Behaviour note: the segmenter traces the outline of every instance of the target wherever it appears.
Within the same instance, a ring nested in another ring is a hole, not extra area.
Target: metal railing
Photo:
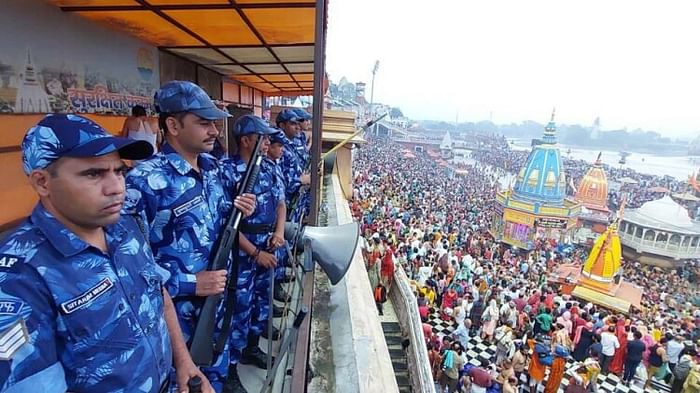
[[[432,372],[422,327],[422,322],[418,313],[418,309],[417,300],[409,284],[408,278],[402,267],[398,267],[394,273],[394,284],[392,290],[388,293],[393,306],[403,333],[409,337],[410,343],[406,350],[409,369],[409,374],[413,391],[422,392],[432,392],[434,389],[434,381],[432,376]]]

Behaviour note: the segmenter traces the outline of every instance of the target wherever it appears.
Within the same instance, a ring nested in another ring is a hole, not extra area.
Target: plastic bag
[[[646,382],[648,378],[648,375],[646,367],[641,363],[640,363],[637,368],[635,373],[635,377],[640,380],[644,382]]]

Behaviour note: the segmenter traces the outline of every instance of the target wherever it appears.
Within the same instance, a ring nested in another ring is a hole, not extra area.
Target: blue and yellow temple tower
[[[519,171],[514,188],[498,193],[496,197],[496,212],[493,217],[491,231],[494,238],[505,243],[527,250],[533,249],[536,239],[554,239],[560,242],[570,241],[573,231],[576,227],[581,208],[580,204],[566,197],[566,178],[560,152],[557,144],[556,129],[553,111],[551,121],[546,125],[541,142],[533,147],[524,166]]]

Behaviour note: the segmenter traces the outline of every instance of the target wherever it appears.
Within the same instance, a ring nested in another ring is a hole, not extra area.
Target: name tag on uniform
[[[198,196],[193,199],[173,209],[174,215],[177,217],[191,210],[200,205],[204,202],[202,196]]]
[[[65,302],[61,303],[60,307],[64,314],[69,314],[74,312],[91,304],[94,300],[101,296],[114,286],[114,284],[110,278],[105,278],[88,290],[74,298]]]

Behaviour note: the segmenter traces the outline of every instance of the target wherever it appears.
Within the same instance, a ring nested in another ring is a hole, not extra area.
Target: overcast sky
[[[352,82],[365,81],[369,97],[372,68],[375,60],[381,61],[375,84],[374,101],[397,106],[410,118],[455,121],[458,112],[460,121],[492,120],[499,124],[529,120],[546,122],[554,106],[560,123],[591,125],[598,115],[604,130],[621,128],[655,130],[669,136],[700,135],[700,0],[580,0],[482,0],[330,0],[327,51],[327,70],[335,83],[344,75]]]

